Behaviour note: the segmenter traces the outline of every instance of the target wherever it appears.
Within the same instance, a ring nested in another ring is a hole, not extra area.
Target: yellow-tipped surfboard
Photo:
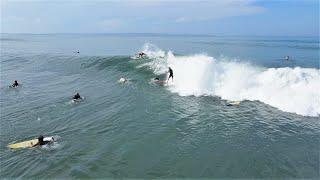
[[[29,140],[13,144],[9,144],[7,147],[12,149],[25,148],[30,148],[34,146],[34,145],[38,143],[38,139],[31,139],[33,140]],[[54,139],[53,137],[46,137],[45,136],[44,141],[52,141],[53,143]]]

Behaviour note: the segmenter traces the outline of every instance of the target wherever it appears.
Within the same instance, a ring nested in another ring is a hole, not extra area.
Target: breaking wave
[[[320,69],[294,67],[296,68],[263,68],[239,62],[234,62],[219,60],[205,54],[197,54],[186,56],[176,56],[170,51],[166,52],[150,44],[145,44],[143,50],[151,60],[141,66],[147,66],[152,69],[155,74],[161,74],[166,73],[168,67],[172,67],[174,74],[174,82],[167,88],[172,92],[177,93],[182,96],[217,96],[227,100],[257,100],[266,103],[283,111],[295,113],[306,116],[318,116],[320,113]]]

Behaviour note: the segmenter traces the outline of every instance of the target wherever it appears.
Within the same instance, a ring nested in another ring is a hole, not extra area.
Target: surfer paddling
[[[159,79],[161,78],[158,77],[155,77],[153,80],[153,82],[160,85],[163,85],[167,82]]]
[[[38,142],[36,144],[32,144],[31,142],[32,147],[45,145],[53,141],[49,141],[44,140],[44,138],[42,135],[38,137]],[[53,138],[51,139],[53,140]]]

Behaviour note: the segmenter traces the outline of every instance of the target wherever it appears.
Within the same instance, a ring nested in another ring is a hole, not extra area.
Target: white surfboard
[[[83,100],[83,97],[82,97],[78,99],[73,99],[71,100],[73,103],[80,102]]]
[[[11,85],[7,87],[10,88],[16,88],[20,87],[20,85],[16,86]]]
[[[240,102],[242,101],[227,101],[227,106],[235,106],[240,105]]]

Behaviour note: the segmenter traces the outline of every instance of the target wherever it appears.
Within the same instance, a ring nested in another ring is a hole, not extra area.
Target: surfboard
[[[167,81],[159,80],[160,81],[155,81],[153,82],[159,85],[163,86],[167,84]]]
[[[7,147],[12,149],[25,148],[30,148],[37,143],[38,143],[38,139],[31,139],[33,140],[29,140],[13,144],[9,144]],[[52,136],[50,137],[46,137],[45,136],[44,141],[49,141],[53,142],[54,141],[54,137]]]
[[[71,101],[74,103],[80,102],[85,99],[83,98],[85,97],[82,97],[78,99],[72,99]]]
[[[227,106],[234,106],[239,105],[241,101],[227,101]]]
[[[17,88],[21,85],[15,86],[12,85],[8,86],[8,88]]]

